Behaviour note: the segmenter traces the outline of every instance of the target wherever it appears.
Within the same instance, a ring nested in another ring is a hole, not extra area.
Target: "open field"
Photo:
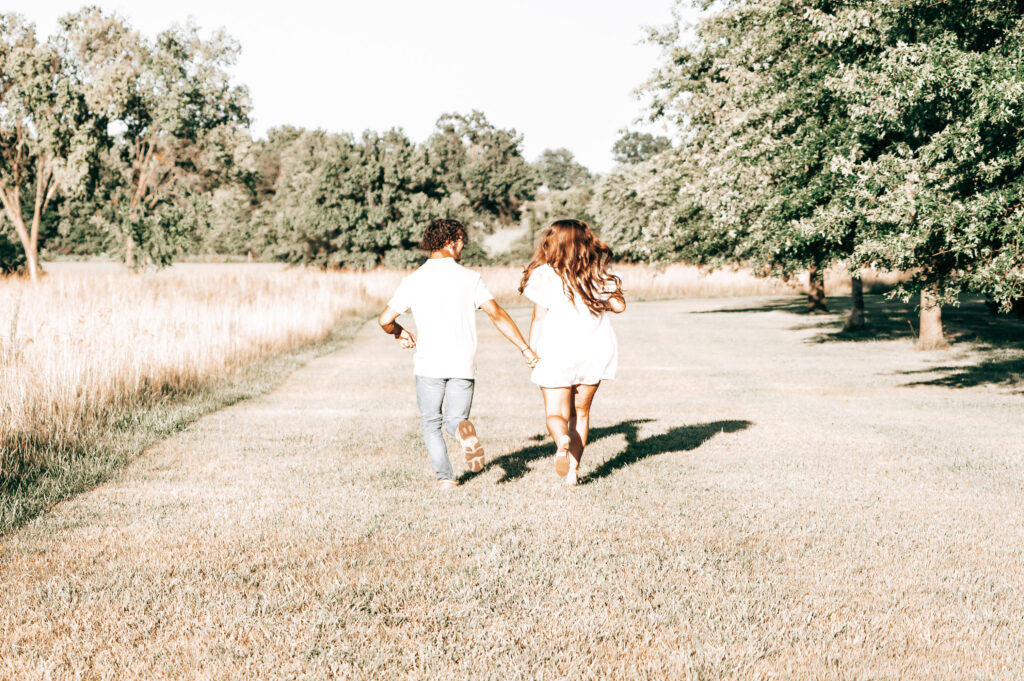
[[[272,393],[209,415],[140,458],[109,482],[58,506],[0,541],[0,678],[413,679],[1015,679],[1024,676],[1024,440],[1021,321],[990,318],[976,303],[946,315],[958,342],[949,352],[913,352],[904,309],[869,298],[873,335],[843,336],[838,316],[796,316],[794,298],[639,302],[615,321],[623,354],[619,380],[598,392],[582,487],[570,491],[556,484],[537,396],[516,353],[489,325],[481,325],[481,365],[474,416],[493,461],[450,495],[435,491],[419,435],[409,356],[368,324],[346,348],[307,364]]]
[[[327,272],[289,268],[279,265],[179,265],[164,271],[131,274],[115,263],[49,263],[47,277],[37,285],[15,279],[0,280],[0,492],[0,533],[41,508],[93,483],[134,453],[102,454],[99,467],[91,465],[102,448],[127,431],[153,431],[152,418],[165,422],[160,431],[174,430],[176,421],[161,418],[160,409],[178,409],[201,402],[213,387],[230,389],[253,364],[323,341],[345,319],[360,319],[381,309],[405,272],[382,269],[369,272]],[[706,273],[692,267],[676,266],[658,270],[633,265],[620,268],[631,298],[794,293],[796,284],[754,278],[743,271]],[[485,279],[502,303],[518,303],[519,268],[486,269]],[[207,400],[213,409],[222,401]]]
[[[234,383],[255,363],[325,339],[343,319],[368,313],[383,294],[372,289],[377,278],[253,267],[185,268],[137,276],[98,266],[59,269],[38,285],[13,279],[0,281],[0,319],[4,329],[0,343],[0,491],[6,492],[0,504],[0,533],[27,511],[18,500],[24,486],[54,471],[70,480],[67,471],[87,461],[101,443],[132,425],[141,415],[156,406],[196,399],[210,386]]]

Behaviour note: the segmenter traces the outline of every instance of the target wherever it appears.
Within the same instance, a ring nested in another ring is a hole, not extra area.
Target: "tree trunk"
[[[918,348],[924,350],[942,349],[949,346],[945,341],[941,319],[941,306],[936,303],[934,292],[929,289],[924,289],[921,294],[920,327],[918,342]]]
[[[35,249],[25,248],[26,262],[26,269],[32,282],[37,282],[39,277],[38,269],[37,253]]]
[[[851,284],[852,298],[850,315],[845,326],[846,330],[859,330],[864,328],[865,324],[865,313],[863,293],[863,283],[860,276],[854,275],[851,278]]]
[[[13,216],[12,222],[15,222],[15,227],[22,245],[26,260],[25,267],[31,281],[37,282],[39,277],[38,258],[38,250],[37,239],[33,239],[20,216]]]
[[[812,313],[821,312],[827,312],[825,286],[824,288],[823,273],[817,264],[813,264],[809,267],[808,274],[808,293],[807,310]]]
[[[38,281],[38,267],[37,244],[38,238],[33,239],[28,230],[18,206],[20,206],[20,197],[17,188],[10,195],[3,186],[0,190],[0,201],[3,205],[5,213],[13,225],[26,257],[26,270],[32,282]]]
[[[125,265],[130,269],[134,269],[136,264],[135,253],[135,244],[134,240],[130,235],[126,239]]]

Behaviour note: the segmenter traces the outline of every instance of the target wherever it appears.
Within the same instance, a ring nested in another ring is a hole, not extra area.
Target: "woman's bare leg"
[[[559,475],[565,475],[568,467],[563,465],[567,462],[565,455],[559,462],[559,455],[564,455],[565,451],[571,446],[571,438],[569,426],[572,404],[571,388],[541,388],[544,401],[547,428],[558,448],[556,455],[556,470]]]
[[[541,388],[544,401],[547,428],[549,433],[556,442],[562,437],[569,434],[568,422],[570,417],[571,401],[571,388]]]
[[[588,440],[589,430],[589,417],[591,405],[600,383],[596,385],[577,385],[572,388],[569,425],[570,435],[570,451],[577,464],[581,460],[583,452]]]
[[[577,416],[575,403],[577,390],[579,386],[572,386],[570,394],[570,416],[568,422],[568,426],[570,441],[570,452],[577,463],[579,462],[585,445],[580,438],[577,429]]]

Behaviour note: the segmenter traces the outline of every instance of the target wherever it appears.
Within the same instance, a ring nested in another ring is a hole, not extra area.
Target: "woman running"
[[[610,269],[611,250],[584,222],[577,220],[558,220],[547,229],[531,261],[524,271],[519,291],[535,303],[528,341],[540,358],[530,379],[541,388],[545,408],[547,429],[556,443],[555,469],[558,476],[565,476],[567,485],[577,485],[579,464],[588,438],[590,407],[601,381],[615,378],[618,359],[617,342],[607,312],[621,313],[626,307],[620,280]]]

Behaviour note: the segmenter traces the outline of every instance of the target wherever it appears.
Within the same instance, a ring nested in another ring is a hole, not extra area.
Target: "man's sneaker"
[[[438,488],[443,491],[448,491],[454,489],[458,486],[458,481],[451,479],[441,479],[437,481]]]
[[[485,462],[484,450],[479,440],[474,425],[468,420],[464,420],[457,427],[456,434],[459,444],[465,454],[467,467],[471,472],[478,472],[483,469]]]
[[[570,468],[569,457],[570,439],[568,435],[563,435],[557,442],[558,445],[555,457],[555,470],[558,476],[565,477],[568,473]]]

